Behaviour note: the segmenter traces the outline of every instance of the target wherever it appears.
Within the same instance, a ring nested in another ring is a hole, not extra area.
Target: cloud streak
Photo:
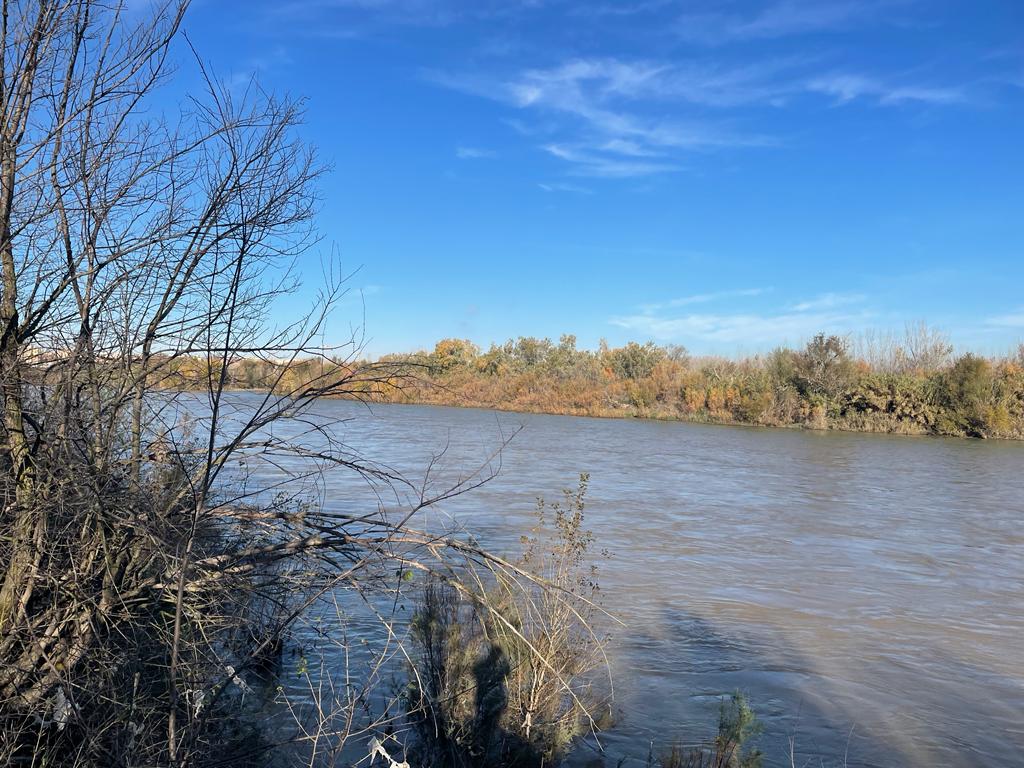
[[[547,135],[550,139],[538,148],[570,165],[574,174],[617,179],[675,172],[685,167],[685,154],[729,149],[768,147],[781,143],[776,137],[738,127],[737,111],[743,108],[783,108],[799,98],[828,97],[838,106],[860,101],[891,107],[911,104],[952,105],[968,101],[963,87],[894,81],[871,75],[836,71],[821,75],[819,57],[790,55],[751,63],[731,64],[689,60],[679,61],[624,60],[613,57],[574,58],[548,68],[530,68],[503,76],[479,73],[424,72],[424,76],[435,84],[503,103],[525,117],[506,119],[525,135]]]
[[[830,310],[846,306],[863,303],[867,298],[861,294],[842,294],[829,292],[818,296],[812,299],[799,302],[794,304],[791,309],[796,312],[802,312],[822,310]]]
[[[554,68],[526,70],[504,78],[493,79],[474,74],[465,75],[436,72],[424,73],[428,79],[439,85],[499,101],[521,112],[555,122],[545,132],[569,137],[539,145],[543,151],[568,163],[576,175],[612,178],[638,177],[680,170],[680,153],[735,147],[763,146],[773,142],[769,137],[738,132],[722,121],[665,116],[667,103],[675,107],[669,112],[678,112],[678,103],[734,102],[738,97],[721,94],[700,97],[701,88],[670,64],[602,58],[570,60]],[[516,121],[522,134],[544,131]],[[729,88],[719,72],[712,76],[720,85],[707,87]]]
[[[545,192],[553,193],[557,192],[581,194],[589,195],[594,193],[592,189],[578,185],[565,182],[552,182],[548,183],[538,183],[538,187]]]
[[[573,165],[572,173],[576,175],[603,178],[623,178],[643,176],[677,170],[680,166],[670,163],[637,159],[637,155],[620,156],[613,153],[604,153],[588,150],[584,147],[551,144],[544,147],[546,152]]]
[[[748,298],[762,295],[770,292],[772,288],[749,288],[690,295],[676,298],[663,302],[642,305],[641,310],[646,314],[651,314],[667,308],[675,308],[697,304],[705,304],[733,298]]]
[[[857,74],[838,73],[811,79],[806,85],[809,91],[834,97],[839,104],[846,104],[857,99],[869,98],[884,106],[891,106],[914,102],[939,105],[949,105],[966,102],[968,96],[962,87],[944,87],[924,85],[902,85],[886,83],[874,78]]]
[[[1013,311],[1003,314],[990,317],[986,320],[986,325],[1004,328],[1020,328],[1024,329],[1024,306]]]
[[[843,62],[843,51],[824,46],[798,48],[758,47],[755,55],[725,45],[849,31],[861,25],[898,23],[896,13],[914,0],[770,0],[730,5],[731,10],[680,14],[672,0],[630,0],[586,6],[550,0],[481,0],[472,4],[453,0],[286,0],[267,14],[279,24],[329,34],[331,29],[347,35],[355,30],[418,25],[437,37],[489,25],[498,18],[510,21],[499,50],[519,50],[518,56],[470,54],[470,63],[454,69],[439,65],[420,72],[432,84],[500,103],[508,110],[501,118],[533,142],[537,150],[564,163],[566,175],[618,179],[676,173],[688,167],[690,156],[779,146],[791,140],[769,125],[791,133],[792,121],[772,121],[774,112],[824,100],[834,106],[903,108],[958,105],[969,102],[978,86],[950,83],[918,74],[877,71],[864,59]],[[652,42],[672,41],[677,47],[658,46],[662,56],[624,55],[602,55],[601,41],[615,39],[615,21],[640,24]],[[584,27],[590,34],[540,50],[523,32],[522,25],[544,21],[557,31],[570,22],[574,29]],[[552,51],[571,51],[579,39],[592,39],[591,55],[552,56]],[[456,148],[456,156],[463,160],[490,158],[489,150],[468,146]],[[679,50],[678,39],[702,44]],[[544,63],[531,66],[531,54]]]
[[[880,12],[898,4],[893,2],[871,2],[867,0],[782,0],[763,7],[759,12],[745,15],[721,12],[685,14],[677,20],[678,34],[686,41],[714,45],[755,40],[780,38],[813,33],[844,31],[855,25],[877,16]]]
[[[874,315],[864,304],[862,297],[852,295],[824,294],[774,311],[698,312],[681,313],[674,311],[682,307],[727,299],[757,296],[766,293],[769,289],[743,289],[696,295],[661,303],[644,305],[638,313],[610,317],[609,324],[665,342],[766,345],[806,338],[818,332],[844,332],[868,322]]]

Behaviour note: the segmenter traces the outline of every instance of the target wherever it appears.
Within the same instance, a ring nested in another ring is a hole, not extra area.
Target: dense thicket
[[[519,338],[483,351],[467,340],[445,338],[431,352],[389,356],[380,361],[403,372],[401,386],[364,387],[360,395],[383,401],[478,406],[513,410],[595,416],[634,416],[777,426],[797,425],[848,430],[1021,439],[1024,435],[1024,345],[1016,355],[995,359],[968,353],[957,357],[943,335],[921,325],[908,328],[902,338],[863,337],[858,340],[820,333],[799,349],[779,348],[767,354],[738,360],[713,357],[692,357],[681,347],[634,343],[614,349],[604,344],[596,351],[578,349],[574,336],[562,336],[557,343],[547,339]],[[305,361],[286,366],[247,360],[238,362],[229,373],[234,387],[262,388],[286,367],[285,377],[294,383],[321,373],[323,362]],[[343,376],[349,368],[328,363],[328,374]],[[191,374],[186,363],[176,384],[186,386]]]

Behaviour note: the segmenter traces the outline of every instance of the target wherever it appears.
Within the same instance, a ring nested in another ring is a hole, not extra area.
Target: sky
[[[194,0],[184,31],[216,76],[239,88],[255,77],[264,89],[307,99],[302,133],[332,170],[321,182],[320,245],[299,263],[308,286],[278,310],[302,313],[319,276],[321,260],[333,251],[355,275],[328,332],[331,342],[345,338],[353,325],[364,325],[368,354],[425,349],[444,336],[468,338],[483,346],[515,336],[575,334],[583,347],[634,340],[681,344],[696,353],[743,354],[800,342],[819,331],[858,334],[868,329],[897,330],[920,319],[949,333],[955,344],[997,354],[1024,340],[1024,7],[1020,0],[620,0]],[[195,64],[180,58],[186,88]]]

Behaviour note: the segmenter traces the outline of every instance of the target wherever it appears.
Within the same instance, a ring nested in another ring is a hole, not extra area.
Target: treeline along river
[[[441,449],[438,483],[472,470],[509,434],[523,426],[502,453],[500,474],[489,483],[430,512],[431,524],[461,525],[497,552],[518,553],[520,537],[533,525],[536,496],[554,500],[584,472],[591,473],[586,522],[610,557],[599,559],[603,606],[622,621],[609,647],[615,690],[616,723],[600,738],[612,757],[645,758],[649,742],[694,741],[713,734],[721,695],[742,690],[766,727],[759,742],[769,764],[789,763],[791,741],[798,764],[944,766],[1024,764],[1024,444],[517,414],[464,409],[328,401],[318,405],[324,418],[347,419],[339,434],[366,458],[387,463],[415,479]],[[351,474],[332,473],[322,491],[326,504],[343,508],[377,503],[366,484]],[[256,394],[239,393],[239,408]]]

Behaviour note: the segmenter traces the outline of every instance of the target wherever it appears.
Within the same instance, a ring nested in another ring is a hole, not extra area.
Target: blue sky
[[[634,339],[684,344],[693,351],[738,354],[801,341],[818,330],[898,329],[921,318],[949,332],[958,345],[1004,352],[1024,334],[1024,3],[944,0],[768,0],[727,2],[518,0],[208,0],[195,2],[184,27],[219,77],[240,84],[255,74],[266,88],[308,98],[305,134],[333,169],[323,184],[322,232],[356,274],[351,295],[328,334],[340,340],[365,309],[369,352],[406,351],[455,335],[486,344],[513,336],[575,333],[583,346]],[[318,253],[302,262],[310,282],[319,274]],[[306,297],[300,295],[280,311],[301,312]]]

